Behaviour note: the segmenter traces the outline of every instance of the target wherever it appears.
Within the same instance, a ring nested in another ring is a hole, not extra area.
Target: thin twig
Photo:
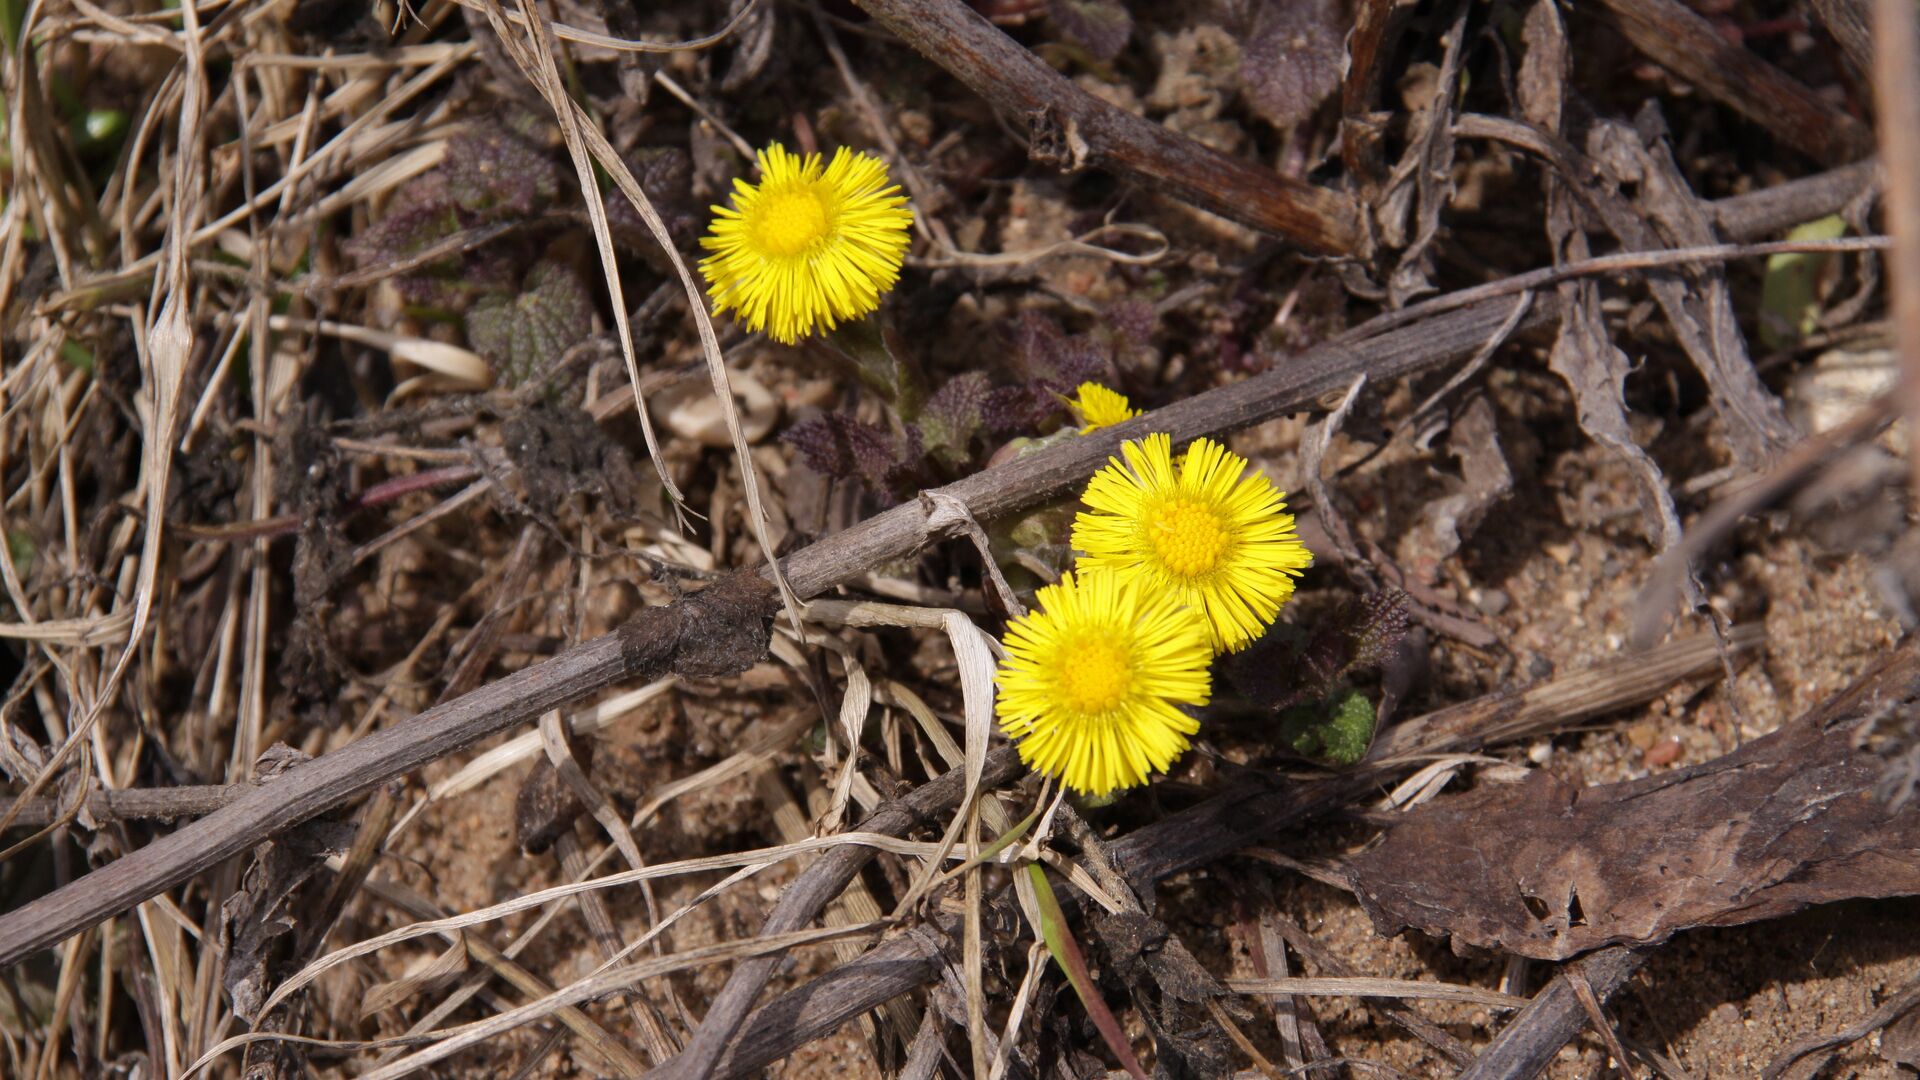
[[[858,0],[869,14],[1029,130],[1029,156],[1071,171],[1090,166],[1114,172],[1257,229],[1285,238],[1318,255],[1364,256],[1366,245],[1357,204],[1349,197],[1219,153],[1165,127],[1087,94],[1004,34],[961,0]]]
[[[1644,962],[1649,952],[1615,945],[1571,963],[1511,1021],[1457,1080],[1516,1080],[1537,1075],[1589,1022],[1588,1013],[1572,980],[1583,979],[1596,1001],[1603,1001],[1617,990]]]
[[[1797,149],[1831,166],[1851,161],[1870,150],[1869,132],[1856,120],[1820,99],[1812,90],[1743,46],[1727,39],[1707,19],[1675,0],[1601,0],[1600,8],[1627,39],[1653,60],[1696,85],[1705,95],[1727,105]]]
[[[1900,0],[1874,0],[1873,9],[1875,40],[1874,82],[1881,152],[1886,172],[1885,201],[1889,229],[1896,241],[1889,258],[1891,304],[1896,341],[1902,360],[1901,397],[1912,441],[1910,499],[1920,500],[1920,19],[1911,3]]]

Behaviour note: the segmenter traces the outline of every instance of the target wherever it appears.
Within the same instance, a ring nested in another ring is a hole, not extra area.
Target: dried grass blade
[[[1427,981],[1359,977],[1287,977],[1263,979],[1224,979],[1226,987],[1236,993],[1267,995],[1342,996],[1368,998],[1406,998],[1457,1002],[1501,1009],[1518,1009],[1528,1004],[1528,999],[1471,986]]]
[[[537,78],[520,50],[514,49],[515,59],[552,104],[578,171],[613,299],[614,312],[642,427],[661,479],[677,505],[684,501],[664,469],[640,391],[640,380],[605,212],[587,157],[589,151],[639,213],[682,282],[701,342],[714,392],[721,407],[741,476],[750,525],[794,627],[801,626],[800,603],[776,557],[758,476],[741,424],[724,359],[699,287],[674,244],[657,210],[602,132],[588,120],[580,106],[565,94],[553,56],[550,26],[527,0],[520,0],[540,61]],[[487,11],[503,41],[510,40],[499,23],[505,17],[496,0],[489,0]]]

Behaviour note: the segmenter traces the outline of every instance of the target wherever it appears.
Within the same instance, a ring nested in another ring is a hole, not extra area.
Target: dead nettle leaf
[[[222,905],[222,936],[227,959],[223,980],[236,1014],[251,1023],[259,1021],[258,1009],[272,985],[286,973],[280,970],[280,940],[298,925],[301,912],[288,902],[297,889],[323,867],[329,856],[345,852],[352,843],[356,829],[351,822],[323,816],[297,826],[256,847],[240,889]],[[308,755],[283,744],[274,744],[256,760],[255,779],[266,782],[308,759]]]
[[[693,251],[704,222],[703,209],[692,193],[692,158],[679,146],[640,147],[624,157],[641,188],[653,202],[676,248],[682,251]],[[607,217],[612,238],[624,249],[639,254],[656,272],[669,273],[672,267],[638,211],[629,200],[617,199],[607,202]]]
[[[552,202],[559,190],[559,170],[545,151],[504,129],[491,129],[451,138],[441,168],[452,203],[460,210],[482,221],[493,221],[533,214]]]
[[[1415,527],[1403,534],[1399,552],[1400,563],[1428,581],[1436,577],[1440,563],[1455,553],[1477,530],[1490,509],[1512,492],[1513,477],[1499,442],[1492,408],[1484,396],[1475,397],[1450,427],[1448,446],[1461,465],[1461,480],[1448,483],[1449,493],[1424,505]]]
[[[1290,127],[1306,120],[1339,86],[1346,60],[1345,41],[1348,25],[1342,0],[1265,0],[1253,11],[1241,60],[1240,77],[1246,98],[1257,113],[1278,127]]]
[[[396,191],[381,219],[344,246],[363,267],[401,261],[466,229],[531,217],[548,207],[559,191],[559,171],[543,150],[503,129],[458,136],[448,141],[438,167],[412,179]],[[482,246],[391,279],[402,297],[412,303],[457,307],[477,292],[512,289],[515,267],[500,243]]]
[[[1555,961],[1611,944],[1656,944],[1690,927],[1736,925],[1783,916],[1815,903],[1920,893],[1920,805],[1896,807],[1877,795],[1885,762],[1860,744],[1860,729],[1874,716],[1910,708],[1920,695],[1920,640],[1910,639],[1887,664],[1841,696],[1781,729],[1713,762],[1668,774],[1581,790],[1540,771],[1524,785],[1495,785],[1440,799],[1410,813],[1375,847],[1349,862],[1351,881],[1376,926],[1387,934],[1409,927],[1452,937],[1456,949],[1473,946]]]
[[[593,306],[584,284],[569,265],[551,260],[537,263],[526,276],[517,295],[492,294],[477,301],[465,317],[467,336],[476,350],[486,357],[509,385],[517,385],[557,362],[568,349],[591,334]]]
[[[981,403],[983,421],[996,434],[1035,435],[1068,412],[1061,396],[1071,395],[1082,382],[1090,381],[1114,389],[1120,389],[1118,362],[1143,347],[1150,332],[1151,313],[1144,317],[1149,326],[1142,328],[1142,316],[1136,307],[1122,304],[1110,308],[1104,328],[1094,333],[1068,334],[1050,317],[1037,311],[1025,311],[1008,330],[1011,347],[1009,363],[1017,385],[996,388],[986,394]]]
[[[929,398],[918,420],[924,451],[949,470],[959,469],[971,462],[973,442],[983,426],[983,407],[991,386],[985,372],[971,371],[950,380]]]
[[[1116,0],[1047,0],[1047,10],[1052,23],[1068,38],[1085,49],[1090,56],[1102,62],[1111,61],[1124,49],[1132,33],[1133,22],[1128,9]]]
[[[858,479],[885,503],[899,499],[910,484],[922,452],[911,427],[897,434],[841,413],[830,413],[794,424],[781,438],[795,449],[809,467],[824,475],[841,479]]]

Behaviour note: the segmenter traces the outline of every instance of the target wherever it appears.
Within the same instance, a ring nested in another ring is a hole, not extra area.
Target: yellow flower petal
[[[1114,575],[1068,575],[1057,584],[1039,589],[1036,610],[1010,624],[1005,639],[1007,658],[999,667],[996,709],[1002,730],[1017,741],[1021,759],[1036,771],[1060,778],[1071,789],[1094,796],[1145,783],[1150,771],[1167,769],[1185,750],[1199,723],[1177,707],[1208,703],[1212,654],[1203,617],[1163,595],[1151,594]]]
[[[1140,415],[1140,411],[1131,407],[1129,400],[1123,395],[1097,383],[1083,382],[1076,388],[1075,397],[1067,401],[1083,420],[1082,435],[1101,428],[1111,426]]]
[[[873,312],[895,284],[907,249],[913,214],[879,158],[841,148],[824,168],[818,154],[799,157],[776,143],[758,154],[762,178],[756,186],[737,179],[730,206],[713,206],[715,217],[701,245],[712,253],[699,263],[717,312],[731,311],[750,328],[789,345],[812,333]]]
[[[1176,462],[1168,435],[1158,434],[1122,445],[1123,462],[1114,459],[1090,480],[1083,501],[1089,509],[1076,516],[1072,537],[1083,573],[1113,572],[1153,593],[1167,593],[1205,613],[1213,649],[1218,652],[1238,651],[1262,634],[1294,591],[1294,580],[1313,558],[1298,538],[1282,493],[1258,473],[1247,475],[1247,462],[1210,439],[1200,439]]]

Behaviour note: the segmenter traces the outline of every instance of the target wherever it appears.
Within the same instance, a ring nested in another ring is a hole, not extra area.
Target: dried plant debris
[[[737,571],[668,607],[648,609],[620,630],[627,665],[637,678],[652,679],[672,674],[693,678],[717,678],[742,672],[767,656],[771,618],[780,608],[779,595],[770,581],[753,571]]]
[[[281,969],[281,947],[292,943],[288,935],[299,927],[304,906],[294,901],[303,886],[323,869],[329,856],[346,852],[356,832],[352,823],[324,816],[295,827],[258,846],[239,889],[222,906],[222,935],[226,952],[224,983],[236,1014],[250,1022],[258,1020],[257,1010],[276,982],[290,972]],[[281,743],[263,753],[256,766],[256,778],[267,782],[308,757]]]
[[[514,467],[499,486],[506,494],[510,509],[526,513],[550,525],[558,521],[568,502],[580,494],[598,499],[615,518],[626,519],[637,514],[639,494],[645,489],[630,452],[578,409],[550,404],[535,404],[508,414],[501,426],[502,445]]]
[[[517,792],[515,804],[515,833],[519,848],[528,855],[544,853],[564,831],[571,829],[576,818],[586,810],[578,789],[545,757],[537,760]],[[590,767],[594,754],[595,740],[575,738],[569,741],[569,748],[583,770]]]
[[[1135,912],[1110,913],[1096,908],[1089,915],[1092,931],[1102,947],[1108,975],[1125,986],[1147,1023],[1157,1052],[1156,1076],[1201,1078],[1229,1074],[1233,1055],[1229,1038],[1209,1013],[1208,1003],[1230,1000],[1224,988],[1160,920]]]
[[[1490,785],[1415,809],[1376,846],[1350,861],[1350,880],[1377,928],[1388,934],[1409,927],[1450,937],[1456,948],[1491,948],[1542,960],[1561,960],[1609,944],[1654,944],[1690,927],[1736,925],[1778,917],[1811,905],[1841,899],[1920,894],[1920,804],[1889,802],[1882,789],[1887,763],[1860,743],[1862,726],[1876,716],[1911,711],[1920,700],[1920,642],[1909,641],[1886,666],[1850,691],[1785,727],[1712,762],[1645,779],[1581,789],[1541,771],[1517,786]]]
[[[1447,484],[1447,493],[1429,501],[1421,510],[1416,526],[1408,531],[1397,554],[1402,566],[1430,581],[1442,561],[1452,556],[1478,529],[1490,510],[1513,492],[1513,475],[1499,441],[1492,408],[1485,397],[1475,397],[1452,423],[1447,445],[1460,464],[1460,478]]]

